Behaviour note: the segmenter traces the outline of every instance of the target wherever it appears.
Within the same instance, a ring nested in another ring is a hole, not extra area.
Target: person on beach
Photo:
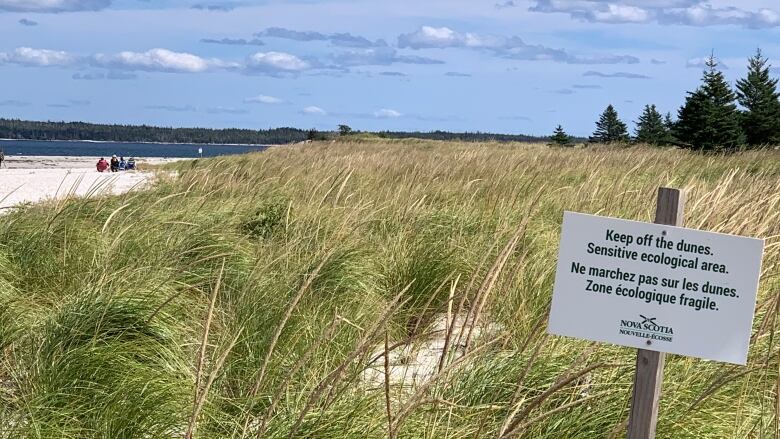
[[[101,157],[96,166],[98,172],[105,172],[109,168],[109,164],[105,159]]]
[[[136,163],[134,158],[132,157],[130,157],[127,163],[126,168],[128,170],[135,170],[136,168]]]
[[[119,166],[119,170],[122,171],[126,170],[127,163],[124,158],[125,157],[120,157]]]
[[[110,168],[111,172],[118,172],[119,170],[119,161],[116,155],[113,155],[110,162]]]

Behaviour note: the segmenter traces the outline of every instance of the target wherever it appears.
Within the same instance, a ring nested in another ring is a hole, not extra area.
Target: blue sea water
[[[23,155],[28,156],[68,156],[101,157],[122,156],[126,158],[132,157],[145,158],[152,157],[175,158],[195,158],[199,156],[198,149],[202,148],[204,157],[211,157],[261,151],[268,147],[263,145],[216,145],[137,143],[111,142],[54,141],[23,140],[0,140],[0,147],[7,156]]]

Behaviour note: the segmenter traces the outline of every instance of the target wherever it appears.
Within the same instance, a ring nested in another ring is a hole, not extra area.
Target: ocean
[[[261,151],[269,147],[264,145],[216,145],[139,143],[105,142],[63,141],[15,140],[0,140],[0,147],[4,152],[6,156],[57,156],[102,157],[108,158],[114,155],[125,157],[146,158],[151,157],[174,158],[199,158],[198,148],[202,148],[202,157],[211,157]]]

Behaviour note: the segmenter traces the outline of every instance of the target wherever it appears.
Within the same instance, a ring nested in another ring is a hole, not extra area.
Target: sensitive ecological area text
[[[762,240],[662,225],[565,212],[549,329],[551,333],[742,364],[746,361],[763,249]]]

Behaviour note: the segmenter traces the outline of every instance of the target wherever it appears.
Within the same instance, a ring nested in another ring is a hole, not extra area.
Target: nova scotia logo
[[[644,316],[640,314],[639,317],[643,319],[642,325],[649,324],[656,325],[655,320],[657,319],[655,318],[649,318]]]
[[[656,317],[650,317],[639,314],[639,319],[620,320],[619,334],[623,335],[658,341],[671,342],[673,341],[674,332],[672,327],[664,325],[658,323]]]

